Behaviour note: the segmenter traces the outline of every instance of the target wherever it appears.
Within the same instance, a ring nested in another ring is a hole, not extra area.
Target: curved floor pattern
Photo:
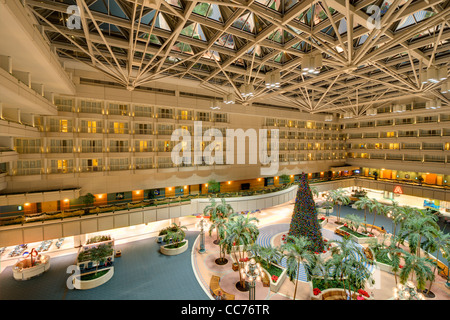
[[[276,224],[260,228],[260,233],[257,239],[256,243],[264,247],[269,247],[271,244],[271,240],[274,236],[283,232],[288,232],[290,224]],[[340,240],[343,238],[332,231],[327,229],[322,228],[321,230],[324,237],[330,240]],[[302,282],[307,282],[307,277],[305,269],[303,265],[304,264],[300,264],[299,273],[296,279]],[[368,270],[368,271],[372,273],[376,270],[373,265],[367,262],[363,263]],[[286,259],[284,256],[280,262],[281,267],[286,267]],[[360,261],[363,253],[362,254],[362,250],[356,257],[358,261]],[[364,247],[356,242],[356,246],[361,249]]]

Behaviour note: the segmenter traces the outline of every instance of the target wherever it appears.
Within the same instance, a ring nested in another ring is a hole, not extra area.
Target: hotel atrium
[[[266,300],[390,300],[449,300],[450,218],[450,0],[34,0],[4,0],[0,2],[0,300]],[[336,260],[352,266],[343,270]]]

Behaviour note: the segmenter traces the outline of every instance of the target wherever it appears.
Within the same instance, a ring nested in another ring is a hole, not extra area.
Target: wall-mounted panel
[[[23,229],[14,229],[12,230],[5,230],[1,232],[0,233],[0,247],[10,246],[15,245],[22,244],[24,243],[23,238]]]
[[[157,219],[158,221],[163,220],[169,219],[169,208],[167,207],[163,207],[165,208],[157,208]]]
[[[117,212],[114,216],[114,228],[121,228],[129,226],[129,215],[128,213],[124,214],[117,214]]]
[[[71,222],[64,222],[63,225],[63,236],[66,237],[77,235],[81,234],[80,221],[75,221]]]
[[[81,223],[81,233],[84,234],[90,233],[94,233],[98,231],[98,219],[91,219],[87,220],[83,220],[79,223]]]
[[[130,226],[131,225],[136,225],[143,224],[144,222],[143,216],[143,212],[141,211],[137,212],[131,212],[129,215]]]
[[[99,217],[98,220],[98,227],[99,231],[109,230],[114,228],[114,221],[113,216],[109,216],[107,217]]]
[[[58,223],[54,223],[56,224],[44,225],[43,227],[43,231],[44,235],[43,240],[49,240],[58,239],[63,237],[62,224]]]

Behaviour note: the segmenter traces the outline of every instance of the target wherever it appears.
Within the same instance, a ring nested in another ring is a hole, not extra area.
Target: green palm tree
[[[256,217],[251,217],[247,214],[246,216],[239,214],[234,214],[229,217],[229,219],[226,224],[226,228],[227,232],[226,237],[224,241],[231,250],[236,250],[232,247],[237,247],[239,269],[243,268],[243,264],[242,260],[244,259],[246,253],[252,244],[254,244],[259,234],[259,231],[256,225],[259,221]],[[240,282],[241,288],[245,288],[245,282],[242,276],[241,272],[239,272],[240,278]]]
[[[411,209],[413,208],[406,206],[399,206],[397,202],[396,201],[392,201],[392,205],[390,206],[390,210],[389,214],[391,217],[393,221],[393,226],[394,226],[393,231],[393,235],[395,238],[397,230],[397,227],[402,225],[404,220],[411,214],[412,210]]]
[[[249,252],[253,253],[253,255],[261,264],[261,266],[267,270],[269,270],[271,264],[278,264],[282,256],[282,251],[281,253],[280,247],[270,247],[272,246],[267,247],[259,246],[261,245],[254,243],[256,244],[251,245],[249,249]]]
[[[436,222],[436,217],[421,210],[417,210],[418,214],[414,215],[408,217],[404,223],[401,232],[401,237],[408,241],[410,252],[415,254],[420,257],[420,251],[423,240],[430,242],[437,236],[437,232],[439,231],[439,227]]]
[[[417,281],[417,290],[424,290],[426,285],[426,281],[434,278],[434,274],[432,270],[432,263],[430,259],[424,257],[420,257],[416,255],[406,251],[403,252],[404,256],[405,264],[400,273],[400,283],[405,284],[408,280],[410,275],[412,280],[415,274]]]
[[[283,253],[283,257],[286,257],[287,273],[291,281],[295,282],[295,288],[293,298],[295,301],[296,296],[298,281],[299,268],[301,263],[307,265],[309,261],[311,261],[313,254],[307,249],[311,246],[311,242],[307,238],[302,236],[296,237],[288,235],[286,243],[281,246],[281,250]]]
[[[345,195],[345,191],[341,188],[338,189],[329,191],[327,197],[328,202],[332,203],[334,207],[334,205],[338,205],[337,218],[337,223],[340,223],[340,213],[341,207],[342,205],[346,205],[350,203],[350,201],[349,197]]]
[[[318,187],[312,186],[310,187],[311,193],[314,195],[312,196],[318,197],[319,193],[318,189],[316,188]]]
[[[373,205],[373,200],[369,198],[366,196],[363,197],[359,198],[360,199],[355,202],[355,205],[359,210],[364,209],[364,225],[365,231],[367,234],[367,218],[366,220],[367,210],[368,208]]]
[[[436,272],[438,265],[438,252],[445,253],[445,249],[442,248],[449,248],[450,246],[450,234],[444,232],[440,230],[439,229],[436,233],[436,237],[431,239],[427,239],[424,244],[424,249],[428,252],[432,252],[436,251],[437,253],[434,262],[434,267],[433,274],[436,274]],[[433,282],[434,281],[430,281],[429,287],[425,293],[428,295],[432,295],[431,290]]]
[[[371,278],[371,272],[366,267],[368,260],[358,247],[357,247],[355,242],[348,238],[344,238],[341,240],[334,240],[331,242],[338,245],[332,248],[332,257],[325,262],[325,267],[327,278],[330,277],[342,283],[344,290],[348,290],[348,295],[351,299],[351,291],[360,288],[364,288],[365,282]]]
[[[345,218],[350,228],[355,231],[358,232],[358,230],[363,223],[364,223],[363,218],[355,214],[349,214],[345,216]]]
[[[226,219],[235,212],[234,211],[234,210],[230,204],[227,204],[225,199],[221,198],[221,203],[217,204],[216,200],[212,198],[211,197],[210,202],[211,204],[204,209],[204,214],[210,216],[210,220],[214,226],[217,225],[213,222],[217,219]],[[217,239],[212,242],[215,244],[219,244],[220,242],[219,232],[217,232]],[[209,234],[211,235],[211,228]]]
[[[387,216],[388,212],[390,211],[390,207],[382,203],[381,203],[374,199],[373,202],[373,204],[370,208],[369,206],[369,210],[373,213],[374,217],[372,225],[370,232],[371,233],[373,232],[373,228],[375,224],[376,216],[378,215],[382,215]]]
[[[179,247],[181,242],[185,239],[185,231],[183,230],[187,230],[187,226],[179,226],[175,223],[173,223],[171,227],[167,229],[167,233],[165,235],[163,239],[164,242],[168,242],[171,241],[173,245],[177,248]]]
[[[388,246],[384,245],[383,246],[379,252],[379,255],[388,259],[391,261],[391,266],[393,273],[394,271],[395,282],[397,285],[397,273],[398,273],[400,269],[401,255],[404,251],[404,250],[398,248],[397,245],[397,239],[393,236],[389,239],[391,240],[389,245]]]
[[[227,221],[229,220],[226,218],[222,218],[221,216],[217,216],[212,222],[210,226],[209,233],[210,237],[213,231],[213,230],[217,230],[217,240],[216,240],[219,245],[219,263],[221,264],[225,264],[228,262],[225,258],[225,247],[226,243],[225,243],[221,240],[225,239],[226,235]]]

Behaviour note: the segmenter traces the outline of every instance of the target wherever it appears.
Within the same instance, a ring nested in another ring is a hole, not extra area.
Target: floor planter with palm
[[[211,204],[206,207],[205,208],[203,212],[205,216],[209,216],[211,222],[214,226],[214,221],[217,219],[228,219],[228,217],[234,213],[234,210],[231,205],[227,204],[225,199],[222,198],[220,203],[218,205],[214,198],[210,199]],[[218,246],[221,240],[219,237],[219,232],[217,232],[217,238],[212,242]],[[211,236],[211,231],[210,234]]]
[[[170,227],[162,230],[161,229],[160,236],[163,232],[163,240],[167,244],[160,246],[160,252],[165,255],[177,255],[182,253],[186,251],[188,247],[188,241],[185,237],[185,230],[188,229],[184,226],[180,226],[174,223]]]
[[[311,241],[307,238],[302,236],[298,237],[288,235],[286,243],[281,246],[281,251],[286,259],[286,269],[287,275],[292,282],[295,282],[295,287],[293,296],[293,300],[295,300],[297,291],[298,283],[298,279],[300,271],[300,267],[303,266],[308,265],[308,262],[312,260],[313,254],[310,250],[311,245]]]
[[[268,287],[269,285],[272,292],[278,292],[286,277],[287,273],[286,269],[279,265],[282,255],[281,249],[278,247],[263,247],[257,244],[255,244],[250,248],[249,252],[256,261],[259,262],[268,280]]]
[[[212,224],[210,225],[209,234],[211,236],[213,230],[215,229],[217,233],[217,240],[219,241],[218,246],[219,244],[219,258],[216,259],[215,262],[218,265],[224,265],[228,263],[228,259],[225,258],[226,250],[226,245],[227,245],[225,241],[223,241],[226,237],[226,228],[228,219],[224,218],[221,216],[216,216],[216,217],[213,221],[212,219]]]
[[[325,281],[333,281],[339,283],[346,293],[347,299],[351,299],[354,297],[354,293],[361,289],[364,289],[366,281],[370,280],[374,283],[371,272],[367,269],[366,265],[368,261],[366,257],[356,245],[355,242],[347,238],[343,238],[342,240],[331,241],[338,246],[332,248],[332,257],[325,262]]]
[[[260,221],[256,217],[249,217],[249,215],[233,214],[229,217],[226,227],[227,231],[225,241],[227,245],[228,252],[235,251],[231,253],[236,256],[240,271],[244,266],[244,261],[247,256],[247,252],[251,245],[255,243],[259,233],[256,223]],[[236,288],[241,291],[248,291],[248,286],[242,276],[241,272],[239,272],[240,279],[238,283],[236,283]]]

